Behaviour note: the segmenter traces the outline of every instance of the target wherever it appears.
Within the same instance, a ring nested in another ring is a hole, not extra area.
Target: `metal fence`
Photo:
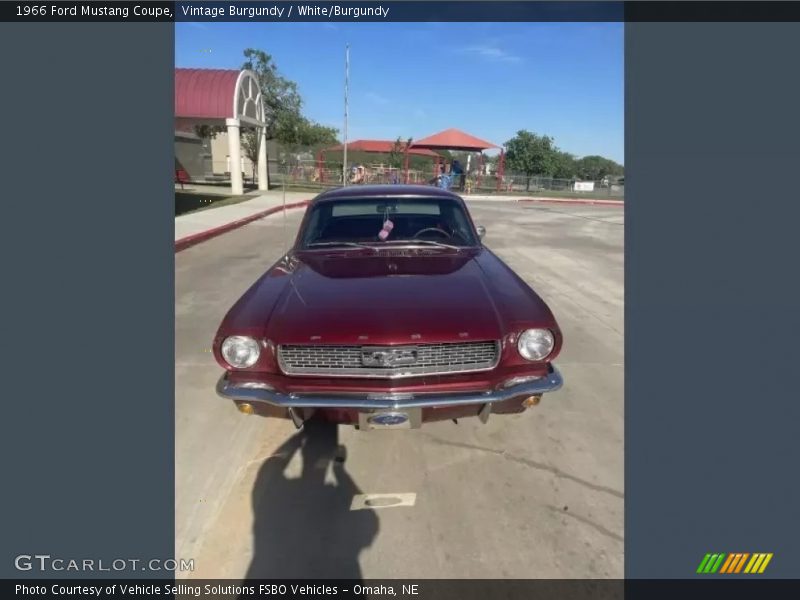
[[[601,180],[591,181],[536,176],[530,177],[525,175],[505,173],[499,183],[496,177],[492,177],[490,186],[495,192],[518,195],[523,194],[540,194],[544,193],[557,196],[562,195],[599,198],[624,198],[624,182],[614,178],[605,178]]]
[[[420,169],[405,169],[380,163],[360,165],[344,170],[341,163],[323,163],[315,161],[305,161],[292,164],[276,164],[270,170],[271,181],[289,186],[317,186],[322,187],[341,186],[345,178],[348,185],[365,184],[425,184],[432,176],[432,172],[428,173]]]
[[[466,194],[541,195],[624,199],[624,182],[610,177],[600,181],[581,181],[524,175],[505,172],[500,179],[493,173],[480,172],[476,169],[462,176],[443,175],[435,173],[435,164],[407,169],[376,162],[352,166],[344,171],[341,163],[306,160],[287,161],[275,159],[269,161],[269,177],[271,187],[318,190],[343,185],[343,173],[349,185],[380,184],[423,184],[443,187]],[[216,161],[206,160],[201,172],[187,173],[176,166],[176,182],[223,185],[230,183],[230,161]],[[257,187],[257,168],[244,158],[241,165],[245,188],[250,189]]]

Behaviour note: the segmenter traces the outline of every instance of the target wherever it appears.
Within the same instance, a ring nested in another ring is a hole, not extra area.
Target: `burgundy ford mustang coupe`
[[[313,416],[334,422],[355,425],[361,429],[418,427],[424,422],[478,416],[484,423],[491,414],[517,414],[538,403],[543,393],[560,389],[563,378],[552,363],[562,347],[562,335],[553,315],[541,298],[480,241],[484,230],[473,223],[463,200],[451,192],[430,187],[403,185],[338,188],[318,195],[307,209],[292,249],[252,285],[227,313],[213,342],[214,358],[226,371],[217,384],[217,394],[234,401],[242,413],[291,418],[297,427]]]

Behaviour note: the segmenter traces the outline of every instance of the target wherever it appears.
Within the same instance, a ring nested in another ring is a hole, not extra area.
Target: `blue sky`
[[[552,136],[560,148],[579,156],[599,154],[623,163],[624,124],[623,23],[176,23],[176,67],[239,68],[243,61],[242,51],[249,46],[271,53],[282,75],[297,82],[304,101],[304,115],[318,122],[343,130],[344,44],[351,46],[349,139],[395,139],[399,136],[420,138],[452,126],[501,145],[521,129]]]

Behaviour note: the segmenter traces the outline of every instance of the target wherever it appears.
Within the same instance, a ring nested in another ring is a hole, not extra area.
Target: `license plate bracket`
[[[421,427],[422,415],[422,410],[418,407],[413,408],[401,409],[385,409],[365,410],[359,412],[359,430],[387,429],[415,429]]]

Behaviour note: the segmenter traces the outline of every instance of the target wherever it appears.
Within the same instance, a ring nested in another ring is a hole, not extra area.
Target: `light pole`
[[[349,76],[349,44],[346,45],[345,68],[344,106],[344,120],[343,143],[343,156],[342,179],[343,186],[347,186],[347,154],[348,132],[348,98]]]

